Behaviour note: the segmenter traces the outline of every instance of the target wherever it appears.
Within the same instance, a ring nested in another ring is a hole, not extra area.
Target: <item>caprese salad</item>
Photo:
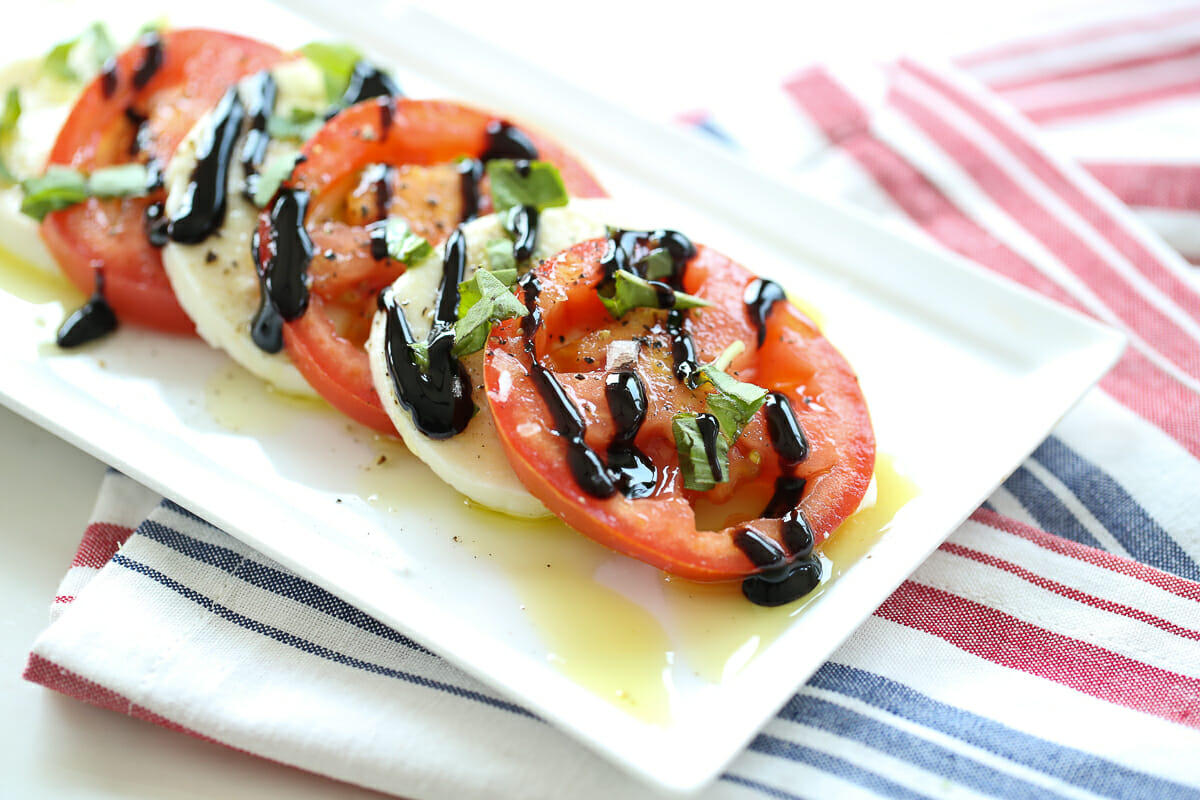
[[[126,323],[202,338],[284,392],[318,395],[358,423],[403,440],[437,475],[478,504],[522,518],[553,515],[602,544],[687,580],[741,582],[747,599],[780,606],[810,592],[822,578],[815,551],[860,504],[874,471],[875,443],[868,410],[852,368],[779,286],[677,230],[614,228],[588,199],[606,195],[598,182],[566,148],[512,119],[446,99],[407,98],[392,78],[347,46],[316,43],[292,51],[216,29],[149,29],[120,53],[99,24],[40,61],[9,68],[0,129],[0,226],[9,248],[32,260],[53,263],[90,297],[57,332],[60,347],[86,345]],[[33,121],[55,128],[52,147],[39,152]]]

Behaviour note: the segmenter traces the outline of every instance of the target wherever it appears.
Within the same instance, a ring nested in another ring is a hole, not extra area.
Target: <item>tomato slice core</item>
[[[232,34],[204,29],[179,29],[144,38],[116,58],[114,67],[97,76],[80,96],[59,133],[47,163],[67,166],[85,171],[137,161],[162,169],[193,125],[208,112],[230,86],[243,77],[276,64],[283,54],[271,45]],[[162,265],[160,250],[151,243],[145,231],[145,210],[164,199],[165,192],[159,188],[143,198],[95,199],[48,214],[40,226],[41,237],[70,280],[88,295],[96,288],[96,271],[104,273],[104,295],[120,320],[175,333],[192,333],[194,325],[176,300]]]
[[[762,410],[757,411],[729,451],[729,480],[706,492],[685,489],[670,421],[677,412],[703,412],[709,387],[692,389],[675,377],[671,332],[665,324],[667,311],[640,308],[615,321],[600,301],[596,289],[604,277],[605,239],[578,244],[535,267],[541,325],[529,338],[520,319],[508,320],[493,329],[484,361],[488,402],[511,464],[528,490],[571,527],[607,546],[679,576],[698,581],[734,580],[764,571],[735,541],[747,529],[786,546],[783,524],[779,516],[763,517],[780,475],[791,475],[805,482],[800,507],[819,545],[860,504],[874,469],[874,436],[864,399],[851,368],[808,318],[785,300],[772,305],[761,348],[744,296],[755,275],[717,251],[698,245],[682,276],[681,289],[712,304],[688,312],[684,325],[694,340],[698,363],[711,363],[735,340],[746,345],[726,372],[786,397],[808,440],[808,455],[797,467],[782,463]],[[553,412],[535,381],[529,339],[540,365],[554,375],[585,421],[584,441],[603,459],[619,430],[605,392],[614,341],[637,340],[636,370],[647,395],[646,415],[632,442],[657,468],[653,491],[646,497],[597,497],[582,488],[569,463],[567,436],[555,429]]]
[[[499,118],[483,111],[447,101],[383,98],[362,102],[335,115],[303,148],[303,158],[283,188],[308,193],[309,203],[304,225],[313,243],[314,257],[309,265],[310,297],[319,299],[301,317],[284,325],[284,343],[293,362],[317,392],[344,414],[378,431],[396,433],[369,379],[369,363],[364,347],[369,327],[358,323],[374,306],[376,294],[402,273],[405,265],[373,256],[368,225],[389,214],[406,218],[411,228],[436,245],[445,240],[463,217],[461,182],[455,162],[462,157],[480,158],[489,148],[488,126]],[[539,157],[557,165],[569,194],[578,197],[604,197],[603,189],[577,160],[555,143],[534,132],[524,131],[538,150]],[[260,263],[266,264],[270,254],[271,224],[267,213],[260,220]],[[477,213],[489,212],[491,203],[483,193]]]

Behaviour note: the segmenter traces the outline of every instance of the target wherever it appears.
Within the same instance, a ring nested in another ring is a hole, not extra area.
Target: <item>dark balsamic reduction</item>
[[[277,194],[271,208],[269,220],[270,240],[265,244],[268,256],[264,262],[260,257],[261,239],[257,232],[252,237],[251,246],[262,289],[260,306],[251,325],[252,338],[258,347],[267,352],[278,352],[282,347],[282,323],[299,318],[308,308],[308,268],[313,256],[313,245],[304,224],[309,197],[306,191],[283,187]]]
[[[244,175],[243,196],[248,200],[253,201],[260,177],[259,170],[263,164],[270,139],[267,129],[269,118],[273,111],[277,96],[277,83],[268,71],[261,71],[246,82],[246,94],[248,98],[245,108],[246,116],[249,120],[248,128],[242,143],[240,161]]]
[[[124,111],[124,115],[134,129],[134,135],[130,143],[127,153],[131,156],[136,156],[150,147],[152,134],[147,125],[147,117],[132,107],[127,107]]]
[[[671,259],[671,272],[665,282],[673,289],[681,288],[682,277],[687,264],[696,254],[695,246],[686,236],[674,230],[660,229],[652,231],[646,230],[626,230],[618,229],[611,232],[607,249],[600,263],[604,270],[604,282],[611,280],[619,269],[646,279],[644,270],[635,259],[636,249],[640,243],[650,250],[660,247],[666,250]]]
[[[438,292],[436,316],[428,340],[428,366],[423,373],[413,356],[412,347],[416,342],[404,312],[388,289],[379,295],[379,307],[386,315],[384,348],[386,362],[399,403],[409,411],[418,430],[433,439],[449,438],[465,430],[474,413],[469,372],[452,353],[459,298],[458,285],[464,278],[467,244],[460,227],[449,238],[443,263],[443,277]]]
[[[808,442],[788,398],[781,393],[772,392],[765,398],[763,406],[766,418],[769,437],[772,445],[778,455],[780,463],[786,467],[792,467],[806,459],[809,451]]]
[[[101,72],[101,83],[100,83],[102,95],[105,99],[110,99],[115,93],[119,83],[119,76],[117,68],[117,61],[115,57],[110,57],[105,63]]]
[[[477,159],[464,159],[459,162],[457,169],[460,176],[460,187],[462,210],[461,222],[466,222],[476,218],[478,214],[480,197],[479,190],[479,183],[483,176],[483,163]]]
[[[720,427],[718,421],[712,414],[702,413],[696,417],[696,423],[714,481],[719,483],[725,480],[724,471],[718,455],[718,443],[717,438],[720,434]]]
[[[647,400],[644,383],[639,375],[632,369],[610,373],[606,376],[605,389],[607,402],[615,424],[614,437],[607,449],[607,467],[616,480],[618,490],[625,496],[634,499],[648,496],[652,493],[657,481],[657,469],[647,456],[634,444],[634,440],[645,418],[647,411]]]
[[[677,309],[669,312],[667,319],[667,331],[671,338],[671,349],[674,367],[674,374],[677,379],[694,388],[698,379],[699,367],[694,341],[684,326],[686,311]]]
[[[97,268],[95,272],[95,287],[92,295],[84,305],[69,315],[57,331],[56,338],[57,346],[64,348],[74,348],[98,339],[114,331],[118,326],[118,319],[104,296],[104,281],[103,272]]]
[[[147,239],[151,246],[158,248],[165,246],[169,240],[168,230],[169,221],[164,214],[164,204],[161,200],[147,206],[143,215],[143,226]]]
[[[142,89],[154,76],[162,66],[163,54],[163,46],[161,38],[158,33],[145,34],[142,40],[145,46],[145,50],[141,61],[134,70],[132,82],[135,89]]]
[[[520,281],[528,314],[521,319],[526,351],[530,358],[530,377],[543,400],[547,405],[554,420],[556,432],[566,440],[568,466],[578,485],[588,494],[602,499],[612,496],[617,490],[617,486],[600,458],[584,439],[585,421],[575,404],[552,373],[540,364],[536,355],[535,334],[541,324],[541,312],[537,304],[540,288],[534,272],[528,272]]]
[[[742,584],[743,595],[753,603],[761,606],[772,607],[784,605],[808,594],[821,582],[821,563],[813,558],[793,561],[786,569],[778,572],[766,572],[751,576],[745,579]]]
[[[359,60],[354,67],[348,84],[339,102],[340,106],[347,107],[371,98],[403,96],[403,92],[395,81],[386,73],[365,60]],[[386,124],[390,125],[390,114]]]
[[[519,129],[504,121],[496,119],[489,122],[486,129],[488,140],[487,148],[479,159],[485,162],[493,159],[536,160],[539,156],[537,148],[529,137]]]
[[[213,126],[209,135],[203,138],[201,147],[196,154],[197,162],[185,192],[185,199],[178,215],[171,220],[167,233],[173,241],[185,244],[199,244],[223,224],[226,215],[228,176],[232,157],[246,113],[234,88],[229,88],[213,112]]]
[[[509,220],[510,230],[514,238],[513,256],[516,261],[520,262],[528,260],[535,249],[538,230],[539,213],[535,206],[524,205],[514,210]]]
[[[765,342],[766,334],[766,322],[775,303],[786,299],[786,294],[780,285],[767,279],[758,278],[751,282],[745,290],[744,301],[751,319],[757,331],[757,346],[761,348]]]

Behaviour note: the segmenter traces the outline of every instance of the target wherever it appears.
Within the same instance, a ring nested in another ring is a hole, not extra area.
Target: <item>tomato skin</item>
[[[102,167],[138,161],[163,167],[196,121],[240,78],[275,64],[283,54],[271,45],[223,32],[201,29],[183,29],[161,33],[161,64],[142,86],[135,86],[133,75],[152,52],[144,39],[116,57],[116,86],[106,96],[104,75],[97,76],[81,94],[58,135],[48,162],[89,172]],[[105,296],[120,320],[173,333],[191,333],[195,328],[175,297],[162,265],[160,251],[148,241],[143,222],[146,209],[165,197],[160,189],[143,198],[96,199],[48,214],[40,226],[41,237],[69,279],[88,295],[95,289],[97,269],[103,271]],[[145,117],[140,135],[127,112]],[[135,135],[141,147],[133,146]]]
[[[347,315],[357,318],[374,305],[376,294],[402,273],[404,265],[372,258],[364,220],[347,221],[346,198],[355,192],[362,169],[374,164],[436,168],[464,156],[480,158],[489,146],[488,124],[499,117],[450,101],[382,98],[362,102],[337,114],[303,147],[303,159],[284,186],[310,194],[305,224],[314,244],[315,256],[310,266],[310,297],[323,299],[298,319],[284,324],[284,344],[297,369],[329,403],[355,420],[387,435],[396,433],[369,379],[369,362],[364,348],[366,333],[341,332],[331,319],[312,319],[317,315],[338,314],[343,324]],[[523,129],[538,149],[540,156],[558,166],[569,194],[585,197],[605,196],[603,190],[578,161],[545,137]],[[461,208],[457,175],[453,197],[435,205],[428,218],[409,218],[411,227],[430,234],[431,244],[440,244],[452,231],[458,220],[436,217]],[[260,218],[261,263],[267,263],[271,228],[268,214]]]
[[[602,500],[583,491],[566,461],[566,440],[551,427],[549,410],[533,383],[521,320],[508,320],[494,328],[485,355],[485,380],[488,402],[512,467],[528,490],[570,526],[602,544],[681,577],[699,581],[736,580],[761,571],[734,543],[734,533],[747,526],[781,543],[782,523],[739,508],[736,521],[713,530],[697,530],[696,504],[747,501],[752,509],[763,509],[782,470],[770,445],[763,412],[759,410],[730,450],[731,480],[704,494],[683,488],[669,419],[677,411],[702,410],[702,399],[674,378],[669,346],[663,347],[663,330],[651,321],[660,311],[636,312],[628,322],[614,323],[595,295],[606,242],[595,240],[578,245],[536,267],[543,324],[533,338],[540,363],[559,375],[559,381],[587,420],[586,442],[600,455],[614,436],[603,393],[605,331],[614,328],[643,337],[637,369],[647,388],[649,412],[634,442],[659,468],[658,482],[652,496],[634,500],[617,494]],[[764,347],[755,351],[756,333],[742,298],[754,275],[721,254],[700,244],[683,277],[682,288],[714,304],[688,315],[699,362],[712,362],[734,339],[748,346],[729,368],[737,377],[788,397],[810,442],[810,455],[795,472],[809,481],[801,505],[819,545],[858,506],[874,469],[874,437],[866,405],[850,366],[806,317],[788,303],[776,303],[769,317]]]

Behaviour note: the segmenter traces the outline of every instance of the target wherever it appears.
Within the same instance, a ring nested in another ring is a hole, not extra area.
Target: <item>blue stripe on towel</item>
[[[968,753],[929,740],[918,735],[824,699],[805,694],[798,694],[780,712],[780,717],[802,725],[817,728],[860,743],[898,760],[904,761],[920,769],[991,796],[1023,799],[1028,797],[1057,798],[1067,800],[1067,796],[1052,792],[1045,786],[1005,772],[975,758]]]
[[[928,796],[915,791],[849,760],[812,747],[767,734],[760,734],[749,744],[749,749],[771,756],[808,765],[828,773],[848,782],[855,783],[883,796],[908,800],[927,800]],[[778,792],[760,783],[726,774],[722,779],[750,787],[780,798],[789,798],[794,796]]]
[[[1097,549],[1106,549],[1086,528],[1080,521],[1061,501],[1056,495],[1052,492],[1026,468],[1022,466],[1017,468],[1004,483],[1004,487],[1009,491],[1035,520],[1038,526],[1048,532]]]
[[[1132,558],[1148,565],[1194,581],[1200,581],[1200,567],[1155,519],[1111,476],[1078,454],[1059,438],[1051,436],[1035,450],[1033,457],[1060,480],[1116,540],[1120,542]]]
[[[829,661],[819,669],[809,681],[809,685],[857,699],[901,718],[939,732],[1051,777],[1103,796],[1118,798],[1171,798],[1175,800],[1200,800],[1200,791],[1192,788],[1122,766],[1090,753],[1061,745],[1011,728],[990,718],[979,716],[926,696],[901,683],[858,668]]]
[[[383,676],[397,679],[426,688],[437,690],[499,709],[540,721],[538,717],[517,704],[463,687],[365,661],[325,647],[241,614],[186,586],[152,567],[129,558],[118,551],[110,562],[140,574],[175,592],[217,616],[243,628],[304,652],[339,664]]]
[[[430,655],[428,650],[412,640],[316,585],[293,574],[266,565],[246,557],[234,550],[202,541],[149,518],[138,529],[138,533],[190,558],[226,572],[252,585],[302,604],[370,633]],[[172,511],[181,512],[182,508],[169,501],[164,501],[163,505]]]

